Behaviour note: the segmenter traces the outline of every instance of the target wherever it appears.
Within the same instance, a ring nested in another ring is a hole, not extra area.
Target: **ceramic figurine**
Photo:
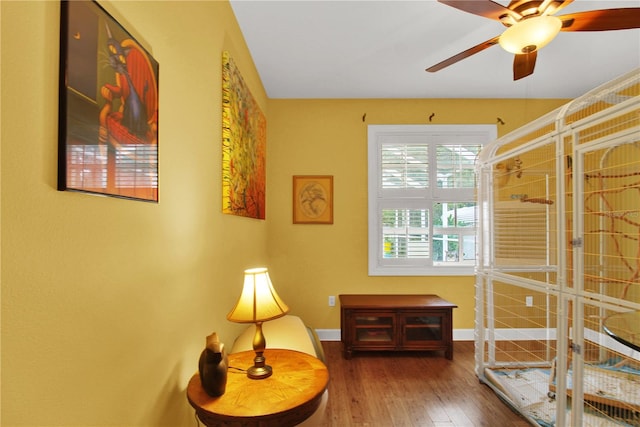
[[[224,348],[224,344],[220,342],[217,333],[214,332],[206,338],[206,346],[200,356],[199,363],[199,371],[201,383],[204,390],[212,397],[218,397],[224,394],[226,386],[227,377],[228,359]]]

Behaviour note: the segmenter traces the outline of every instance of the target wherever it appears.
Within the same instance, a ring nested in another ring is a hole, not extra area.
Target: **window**
[[[368,130],[369,199],[369,275],[473,275],[476,256],[476,238],[477,212],[475,188],[475,160],[483,145],[496,138],[496,127],[491,125],[369,125]]]

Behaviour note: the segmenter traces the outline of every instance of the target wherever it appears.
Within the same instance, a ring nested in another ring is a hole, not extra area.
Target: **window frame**
[[[497,138],[497,125],[368,125],[368,276],[462,276],[473,275],[475,271],[475,262],[471,265],[451,265],[433,261],[433,236],[443,231],[453,234],[476,235],[476,227],[452,227],[434,226],[433,207],[435,203],[477,202],[476,192],[477,184],[470,188],[437,188],[437,157],[436,148],[438,144],[485,145]],[[429,218],[429,258],[385,258],[383,252],[383,226],[382,209],[427,209]],[[427,188],[406,190],[385,190],[384,195],[381,187],[382,177],[381,144],[395,143],[399,139],[398,144],[429,144],[429,184]]]

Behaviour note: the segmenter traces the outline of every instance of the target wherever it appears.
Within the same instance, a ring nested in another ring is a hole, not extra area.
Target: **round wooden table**
[[[273,373],[269,378],[256,380],[248,378],[246,373],[233,368],[246,369],[253,365],[255,352],[251,351],[229,354],[229,367],[225,394],[219,397],[210,397],[202,387],[199,374],[194,374],[187,387],[188,402],[195,408],[198,417],[207,427],[220,426],[255,426],[264,427],[271,426],[278,427],[295,426],[311,416],[320,405],[322,395],[327,387],[329,376],[326,366],[318,359],[305,353],[291,350],[275,349],[267,349],[264,353],[267,365],[273,366]]]

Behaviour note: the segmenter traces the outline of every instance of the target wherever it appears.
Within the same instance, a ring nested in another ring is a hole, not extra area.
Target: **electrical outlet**
[[[328,305],[331,307],[335,306],[335,296],[329,296],[328,299]]]
[[[532,307],[533,305],[533,296],[526,296],[525,299],[525,305],[528,307]]]

